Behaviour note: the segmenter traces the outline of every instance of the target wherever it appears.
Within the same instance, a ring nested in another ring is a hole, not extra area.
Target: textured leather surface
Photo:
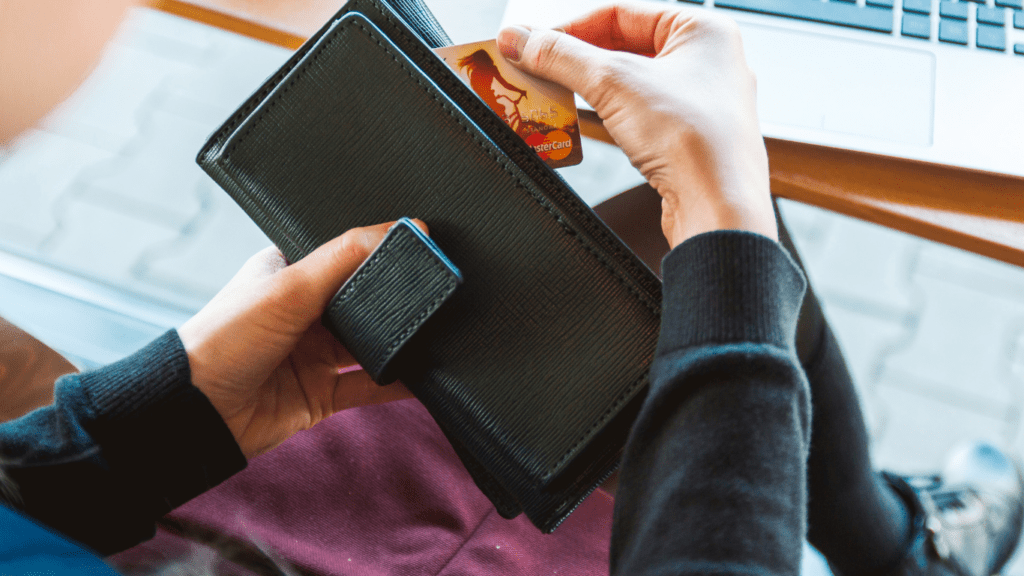
[[[429,238],[408,219],[403,217],[391,228],[381,243],[331,300],[325,313],[325,324],[367,372],[376,383],[384,385],[395,381],[395,364],[402,364],[399,353],[415,362],[415,350],[405,350],[407,343],[453,293],[462,280],[460,273]]]
[[[352,0],[233,115],[200,152],[199,164],[228,191],[293,262],[347,229],[409,216],[424,219],[434,240],[461,269],[465,282],[415,337],[420,361],[401,366],[397,374],[435,417],[480,487],[506,517],[523,510],[540,529],[550,532],[615,468],[630,425],[646,391],[647,373],[656,343],[660,311],[660,282],[537,155],[453,74],[389,8],[376,0]]]
[[[421,0],[389,0],[388,4],[398,16],[402,18],[409,27],[418,34],[428,47],[433,48],[452,45],[452,41],[431,12]]]

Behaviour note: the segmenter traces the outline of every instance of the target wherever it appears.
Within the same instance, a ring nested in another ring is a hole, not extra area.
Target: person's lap
[[[551,535],[542,535],[523,515],[513,520],[502,519],[474,484],[425,408],[414,399],[346,411],[297,436],[275,450],[251,460],[246,470],[173,512],[164,525],[193,539],[212,540],[215,547],[244,564],[264,555],[282,560],[308,574],[607,574],[613,499],[599,489]],[[193,554],[180,538],[166,534],[109,559],[125,573],[147,573],[170,561],[187,561]]]

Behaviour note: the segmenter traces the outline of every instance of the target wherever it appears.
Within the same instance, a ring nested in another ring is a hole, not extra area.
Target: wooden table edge
[[[285,30],[268,23],[261,23],[249,15],[216,9],[202,4],[180,0],[147,0],[144,5],[150,8],[225,30],[270,44],[293,50],[298,48],[305,42],[306,37],[298,33]]]

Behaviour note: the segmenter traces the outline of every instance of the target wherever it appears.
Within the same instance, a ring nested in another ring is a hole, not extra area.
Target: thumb
[[[395,223],[389,222],[371,226],[351,229],[321,246],[301,260],[280,271],[279,280],[288,287],[285,291],[290,299],[302,301],[310,320],[317,319],[340,288],[368,257],[383,239],[387,232]],[[421,220],[414,220],[415,224],[426,233],[426,226]]]
[[[521,26],[512,26],[501,30],[497,38],[497,44],[502,55],[520,70],[537,77],[560,84],[571,90],[593,105],[599,95],[595,92],[601,87],[594,80],[600,67],[611,62],[615,54],[557,30],[531,30]]]

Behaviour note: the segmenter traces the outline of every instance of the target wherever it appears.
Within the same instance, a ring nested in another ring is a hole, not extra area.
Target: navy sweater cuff
[[[667,255],[662,262],[664,283],[662,317],[673,321],[663,321],[657,355],[663,356],[674,351],[696,346],[745,342],[767,344],[789,349],[795,346],[796,323],[806,286],[806,280],[798,265],[780,244],[762,235],[743,231],[728,230],[704,233],[684,241]]]
[[[192,385],[187,355],[176,332],[171,330],[131,356],[98,370],[80,374],[80,385],[93,407],[92,418],[83,424],[101,445],[109,465],[137,482],[141,492],[137,495],[145,509],[151,507],[154,519],[218,484],[246,466],[246,460],[227,426],[204,394]]]

